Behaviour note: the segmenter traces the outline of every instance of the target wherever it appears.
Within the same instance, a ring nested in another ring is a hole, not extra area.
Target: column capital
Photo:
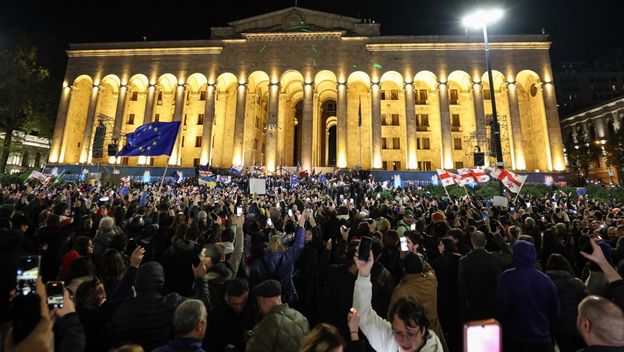
[[[314,87],[314,82],[305,82],[304,80],[304,86],[309,86]]]
[[[403,84],[404,88],[408,86],[408,85],[413,86],[414,86],[414,82],[412,82],[404,81]]]
[[[216,84],[213,82],[208,82],[207,85],[207,87],[210,87],[215,88]]]
[[[279,82],[271,82],[270,81],[269,86],[274,87],[281,87],[281,83]]]

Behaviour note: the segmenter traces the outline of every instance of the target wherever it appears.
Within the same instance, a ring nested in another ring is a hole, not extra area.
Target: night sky
[[[150,40],[209,39],[209,27],[224,26],[227,22],[293,6],[295,1],[276,0],[246,1],[226,0],[221,2],[218,10],[214,0],[125,1],[113,0],[103,1],[83,0],[45,1],[23,0],[5,0],[0,3],[0,38],[16,28],[37,34],[41,62],[52,69],[53,77],[62,79],[66,60],[64,51],[69,43],[119,41],[140,41],[144,35]],[[498,2],[507,13],[503,21],[489,28],[490,33],[525,34],[541,33],[543,27],[553,40],[552,52],[552,62],[579,60],[590,60],[601,56],[613,49],[624,47],[618,1],[612,0],[597,0],[592,2],[579,0],[507,0]],[[369,18],[381,23],[382,35],[413,35],[464,34],[461,16],[481,2],[476,0],[376,0],[298,0],[298,6],[306,8],[361,18]]]

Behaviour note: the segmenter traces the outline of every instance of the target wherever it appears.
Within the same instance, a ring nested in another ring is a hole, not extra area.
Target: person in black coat
[[[450,351],[456,351],[461,349],[460,318],[460,312],[458,292],[458,268],[460,256],[457,249],[454,244],[452,239],[448,238],[442,238],[439,242],[438,248],[440,256],[431,261],[431,265],[435,272],[438,283],[437,297],[438,315]]]
[[[231,346],[235,347],[237,351],[244,351],[246,346],[246,335],[256,324],[260,319],[259,313],[254,300],[249,300],[249,287],[247,281],[238,278],[228,282],[226,285],[224,301],[227,303],[218,305],[208,314],[208,328],[203,343],[203,348],[209,351],[222,352],[226,346]]]
[[[479,320],[496,317],[496,289],[501,269],[499,261],[495,255],[484,249],[487,242],[485,234],[480,231],[476,231],[471,236],[471,242],[474,249],[466,255],[460,259],[458,267],[458,289],[462,320],[465,322],[475,320]]]
[[[546,266],[546,273],[553,281],[557,289],[559,295],[560,309],[560,314],[552,329],[553,334],[561,352],[576,351],[582,348],[584,345],[582,338],[578,332],[576,324],[578,312],[577,308],[579,304],[587,294],[587,290],[585,284],[579,279],[574,277],[572,267],[566,258],[560,254],[555,253],[548,258]]]
[[[127,343],[140,344],[145,350],[149,351],[157,347],[165,345],[173,336],[173,329],[172,324],[174,311],[179,304],[183,302],[186,298],[176,293],[171,293],[164,296],[161,293],[165,283],[163,267],[158,262],[147,262],[139,268],[134,285],[136,293],[136,297],[130,297],[119,306],[111,318],[107,327],[108,340],[114,347]],[[211,305],[210,296],[206,274],[207,270],[204,262],[200,261],[199,265],[193,268],[193,273],[195,277],[194,288],[194,296],[204,302],[209,310]]]
[[[184,233],[184,238],[176,240],[165,252],[162,258],[161,263],[163,267],[165,275],[165,287],[168,292],[174,292],[184,296],[190,296],[192,293],[192,288],[194,279],[192,269],[193,258],[196,258],[201,250],[197,243],[199,233],[197,228],[194,229],[190,228]]]

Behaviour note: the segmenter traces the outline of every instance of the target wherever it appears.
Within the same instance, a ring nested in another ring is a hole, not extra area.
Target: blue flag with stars
[[[152,122],[139,126],[134,132],[127,134],[127,143],[122,150],[117,153],[116,156],[154,156],[165,155],[170,156],[172,152],[177,136],[179,130],[180,120],[173,122]]]

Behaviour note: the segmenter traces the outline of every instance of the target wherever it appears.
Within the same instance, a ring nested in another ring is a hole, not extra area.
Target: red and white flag
[[[443,187],[447,187],[451,185],[456,184],[455,177],[456,175],[448,171],[441,169],[437,169],[437,173],[440,180],[443,186]]]
[[[488,182],[490,180],[489,176],[485,173],[485,170],[477,168],[473,168],[475,169],[470,169],[471,174],[476,181],[480,183]]]
[[[461,168],[463,169],[458,169],[457,172],[460,177],[460,182],[457,183],[461,185],[461,186],[465,186],[467,184],[472,183],[476,183],[476,181],[472,174],[470,169],[466,168]]]
[[[506,188],[515,193],[519,193],[522,187],[528,176],[526,175],[519,175],[501,168],[494,168],[491,173],[491,176],[501,181]]]

